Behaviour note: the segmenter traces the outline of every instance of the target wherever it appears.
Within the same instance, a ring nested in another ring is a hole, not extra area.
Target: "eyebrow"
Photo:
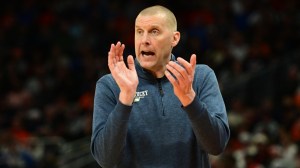
[[[160,29],[160,26],[156,25],[151,25],[150,28],[153,29]],[[136,25],[135,28],[136,29],[142,28],[141,27]]]

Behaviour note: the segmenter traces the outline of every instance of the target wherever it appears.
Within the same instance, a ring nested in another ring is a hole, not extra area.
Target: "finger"
[[[171,61],[167,64],[170,66],[171,66],[171,67],[170,71],[175,75],[177,79],[187,78],[188,75],[186,69],[177,63],[173,62],[175,61]]]
[[[119,60],[123,61],[123,54],[125,47],[125,46],[126,45],[122,44],[120,50],[119,56]]]
[[[135,70],[134,60],[132,55],[129,55],[127,58],[128,69],[129,68],[131,70]]]
[[[116,62],[114,51],[114,44],[111,44],[110,51],[108,53],[108,64],[109,66],[113,66]]]
[[[193,69],[191,64],[182,58],[180,57],[178,57],[177,60],[184,68],[185,70],[186,68],[187,74],[192,74],[193,70],[191,69]]]
[[[178,87],[179,86],[178,82],[168,70],[166,70],[165,73],[165,75],[169,81],[170,81],[173,86],[174,87]]]
[[[195,69],[196,63],[196,54],[192,54],[190,60],[190,64],[191,64],[193,69]]]
[[[119,52],[120,48],[119,50],[121,43],[118,41],[116,44],[114,49],[115,53],[116,61],[120,61],[119,55],[120,51]]]
[[[195,71],[196,63],[196,55],[194,54],[192,54],[190,58],[190,62],[192,69],[191,67],[191,72],[190,73],[192,76],[193,79]]]
[[[182,85],[182,84],[184,81],[184,79],[180,73],[174,68],[168,64],[166,66],[167,70],[172,76],[176,82],[177,85]]]
[[[116,56],[117,61],[123,61],[123,53],[125,46],[123,43],[122,45],[120,41],[118,41],[115,48]]]

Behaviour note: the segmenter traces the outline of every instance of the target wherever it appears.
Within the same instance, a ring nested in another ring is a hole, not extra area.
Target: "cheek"
[[[162,46],[164,49],[165,50],[170,49],[172,46],[172,42],[171,38],[164,38],[158,41],[158,45]]]
[[[137,47],[139,43],[139,41],[136,37],[134,41],[135,47]]]
[[[139,48],[140,44],[138,40],[136,38],[134,44],[136,57],[139,53],[137,52],[139,52]]]
[[[157,44],[160,46],[161,52],[163,52],[163,54],[167,54],[171,52],[172,47],[172,43],[171,45],[170,41],[164,40],[165,41],[161,41],[161,42]]]

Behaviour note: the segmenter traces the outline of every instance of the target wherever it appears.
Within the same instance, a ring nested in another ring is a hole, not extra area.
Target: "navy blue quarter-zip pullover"
[[[157,79],[148,72],[143,69],[136,60],[135,62],[139,83],[134,101],[132,106],[127,106],[121,103],[118,98],[120,91],[116,83],[110,74],[104,76],[99,79],[96,85],[91,146],[92,155],[102,168],[108,168],[209,168],[210,166],[208,154],[216,155],[221,153],[224,149],[229,139],[229,129],[225,105],[221,94],[215,74],[212,69],[205,65],[197,65],[193,85],[196,95],[192,103],[185,107],[182,106],[179,100],[174,94],[172,85],[166,77]],[[172,54],[172,60],[176,59]]]

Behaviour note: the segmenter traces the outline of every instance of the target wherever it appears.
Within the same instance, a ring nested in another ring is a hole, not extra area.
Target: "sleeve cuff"
[[[115,119],[123,121],[128,121],[130,116],[130,113],[132,109],[132,106],[129,106],[124,104],[119,101],[118,101],[116,106],[115,107],[114,114],[113,114]]]
[[[198,100],[196,96],[193,101],[188,105],[184,107],[183,105],[182,108],[186,111],[188,115],[191,120],[198,120],[203,115],[204,115],[205,108],[205,104],[199,101]]]

